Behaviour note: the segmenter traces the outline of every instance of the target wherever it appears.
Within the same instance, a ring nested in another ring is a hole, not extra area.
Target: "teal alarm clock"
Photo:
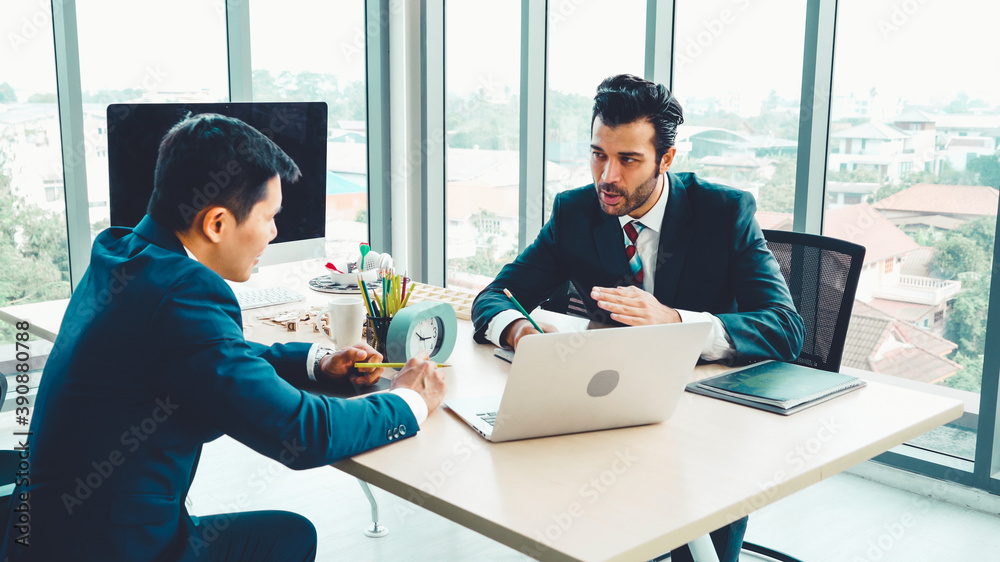
[[[453,307],[445,303],[426,301],[410,305],[399,310],[392,318],[386,334],[386,362],[405,362],[417,353],[426,352],[432,360],[438,363],[445,362],[454,349],[457,337],[457,317]]]

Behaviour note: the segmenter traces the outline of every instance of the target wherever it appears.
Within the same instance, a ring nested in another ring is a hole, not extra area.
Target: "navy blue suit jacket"
[[[12,508],[21,494],[29,494],[31,547],[18,546],[17,513],[12,511],[2,551],[13,560],[188,560],[205,551],[184,505],[203,444],[226,434],[293,469],[312,469],[390,442],[396,433],[411,437],[419,427],[404,399],[392,394],[375,394],[351,401],[305,393],[296,386],[308,382],[306,360],[309,344],[295,343],[268,347],[244,340],[240,310],[233,292],[219,275],[189,257],[175,235],[146,216],[135,229],[113,228],[100,234],[94,244],[90,267],[71,297],[55,346],[46,364],[31,419],[30,474],[14,491]]]
[[[668,174],[669,196],[660,231],[653,295],[663,304],[680,309],[714,314],[721,320],[736,349],[736,363],[769,359],[792,360],[800,353],[805,330],[777,264],[754,217],[756,203],[749,193],[709,183],[690,173]],[[582,298],[591,319],[616,325],[590,296],[592,287],[628,286],[631,282],[620,219],[602,212],[593,185],[557,194],[551,216],[533,243],[512,263],[505,266],[494,281],[477,296],[472,309],[476,340],[485,344],[485,331],[490,320],[500,311],[515,308],[502,292],[505,287],[509,289],[529,312],[545,300],[568,279]]]

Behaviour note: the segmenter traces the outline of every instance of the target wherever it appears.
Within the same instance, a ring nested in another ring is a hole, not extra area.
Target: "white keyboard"
[[[269,287],[264,288],[235,291],[241,310],[245,310],[269,306],[280,305],[305,300],[304,296],[292,290],[282,287]]]

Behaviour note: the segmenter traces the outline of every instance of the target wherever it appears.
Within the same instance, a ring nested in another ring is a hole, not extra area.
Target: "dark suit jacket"
[[[713,313],[721,320],[735,346],[737,363],[768,359],[793,360],[800,352],[804,335],[804,326],[795,308],[779,268],[754,218],[755,206],[753,197],[745,192],[705,182],[690,173],[668,174],[669,196],[660,233],[653,295],[663,304],[685,310]],[[502,291],[506,286],[527,310],[533,310],[568,279],[579,293],[592,320],[613,324],[606,312],[589,297],[593,286],[612,287],[631,284],[620,220],[601,211],[593,185],[557,194],[550,219],[543,227],[535,241],[512,263],[505,266],[494,281],[475,298],[472,314],[477,342],[486,342],[484,334],[490,320],[500,311],[514,308]]]
[[[13,511],[2,550],[13,560],[172,560],[196,558],[188,541],[197,531],[184,506],[203,444],[226,434],[293,469],[314,468],[390,442],[396,433],[412,437],[418,426],[406,402],[394,394],[377,394],[350,401],[306,393],[295,386],[307,382],[307,344],[297,343],[267,347],[243,339],[241,313],[233,292],[219,275],[187,256],[178,238],[146,216],[135,229],[113,228],[100,234],[94,244],[90,267],[72,296],[54,348],[46,364],[31,419],[30,473],[14,491],[12,507],[17,506],[20,493],[30,495],[30,548],[16,545],[18,513]]]

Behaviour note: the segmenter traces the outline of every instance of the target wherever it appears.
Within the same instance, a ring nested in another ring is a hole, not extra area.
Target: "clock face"
[[[433,355],[440,349],[442,340],[441,335],[440,319],[437,317],[432,317],[423,320],[416,324],[411,335],[410,348],[412,353],[426,352],[429,355]]]
[[[449,304],[431,301],[424,301],[402,308],[391,320],[386,337],[385,355],[388,362],[406,362],[417,353],[427,353],[435,362],[444,362],[454,350],[458,325],[454,308]]]

